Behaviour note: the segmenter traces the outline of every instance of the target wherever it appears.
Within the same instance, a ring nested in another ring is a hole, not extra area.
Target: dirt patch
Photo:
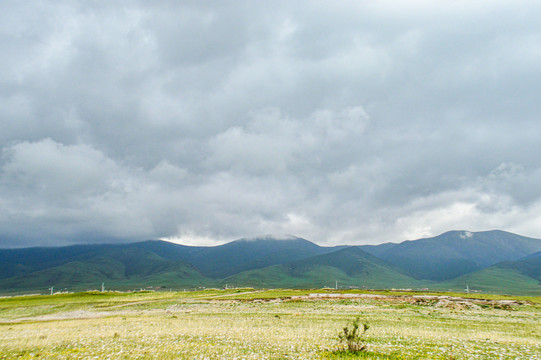
[[[103,309],[107,309],[120,308],[129,306],[142,304],[153,303],[158,302],[163,300],[148,300],[146,301],[142,301],[132,302],[116,305],[111,306],[103,307]]]
[[[447,299],[441,299],[433,305],[436,307],[443,308],[447,308],[456,310],[471,309],[477,310],[482,308],[480,306],[472,302],[468,301],[451,301]]]
[[[146,310],[142,311],[130,310],[104,311],[80,310],[74,310],[76,311],[59,312],[51,314],[42,315],[31,317],[24,317],[13,319],[0,319],[0,324],[13,324],[25,322],[38,322],[47,321],[64,320],[87,319],[101,318],[105,317],[118,316],[140,315],[144,313],[156,312],[160,310]]]
[[[490,307],[496,309],[512,310],[514,306],[530,304],[528,301],[506,300],[497,300],[481,299],[458,297],[430,295],[389,295],[367,294],[353,294],[331,293],[316,293],[303,296],[293,296],[285,300],[315,300],[324,299],[333,300],[356,299],[370,299],[387,302],[396,302],[417,305],[434,306],[442,308],[461,309],[478,309]]]
[[[63,312],[32,317],[25,317],[9,320],[0,320],[1,323],[16,323],[30,321],[47,321],[58,320],[79,319],[83,319],[98,318],[112,315],[111,312],[99,312],[84,310],[74,310],[76,311]]]

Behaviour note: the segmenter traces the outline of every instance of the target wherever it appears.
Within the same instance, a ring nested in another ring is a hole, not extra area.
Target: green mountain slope
[[[530,295],[541,296],[541,286],[539,281],[516,270],[495,266],[487,268],[432,286],[433,289],[460,291],[464,291],[467,287],[472,291],[492,292],[501,294],[522,295]]]
[[[515,293],[536,293],[541,277],[541,240],[528,238],[500,231],[475,233],[452,231],[434,238],[409,241],[399,244],[384,244],[376,246],[352,246],[322,247],[300,238],[292,237],[280,240],[268,236],[252,239],[242,239],[223,245],[211,247],[185,246],[162,241],[147,241],[129,244],[73,246],[54,248],[0,249],[0,290],[7,291],[39,289],[43,291],[49,287],[74,289],[99,288],[103,282],[109,287],[121,289],[138,288],[147,286],[173,288],[229,285],[263,287],[334,287],[337,281],[341,287],[398,288],[420,287],[464,289],[465,285],[482,290]]]
[[[123,245],[74,245],[76,246],[56,247],[41,247],[17,249],[0,249],[0,279],[21,275],[61,265],[73,261],[85,260],[94,257],[98,254],[103,254],[118,248]]]
[[[178,260],[190,262],[195,257],[209,249],[209,247],[195,246],[187,246],[160,240],[150,240],[146,241],[129,244],[130,247],[141,249],[154,253],[164,259],[172,261],[178,261]]]
[[[467,286],[473,290],[480,290],[486,292],[492,292],[523,295],[541,295],[541,252],[537,252],[521,259],[516,261],[505,261],[489,267],[445,282],[438,285],[441,288],[463,289]]]
[[[130,246],[150,251],[165,259],[173,261],[181,260],[191,263],[205,276],[216,278],[223,278],[239,272],[270,266],[335,251],[342,247],[321,247],[307,240],[296,237],[291,237],[284,239],[276,239],[272,235],[249,239],[241,239],[222,245],[207,247],[186,246],[162,241],[148,241],[131,244]]]
[[[490,231],[473,233],[464,231],[451,231],[436,237],[411,241],[406,241],[399,244],[383,244],[379,246],[369,246],[363,247],[364,250],[393,264],[415,278],[439,281],[449,280],[500,262],[516,260],[530,254],[541,250],[541,240],[525,237],[502,231]]]
[[[497,264],[498,267],[506,269],[510,269],[515,270],[536,280],[541,282],[541,252],[537,252],[517,261],[509,262],[504,262]]]
[[[216,278],[223,278],[243,271],[261,268],[277,264],[282,264],[288,262],[334,251],[337,248],[331,248],[321,247],[311,242],[301,238],[293,237],[278,240],[270,236],[250,239],[241,239],[219,246],[204,248],[185,259],[193,264],[199,271],[206,276]]]
[[[154,253],[142,249],[125,247],[111,249],[104,253],[100,251],[85,255],[83,260],[70,261],[60,265],[22,275],[0,280],[0,288],[13,290],[18,289],[42,289],[52,286],[56,288],[81,288],[87,286],[98,287],[104,282],[109,286],[124,286],[133,285],[137,287],[152,286],[176,287],[181,286],[203,285],[214,282],[200,274],[191,264],[179,261],[174,262],[162,258]]]
[[[162,241],[146,241],[137,243],[116,245],[87,245],[52,248],[5,249],[0,251],[0,288],[7,289],[46,287],[50,286],[65,287],[106,282],[117,285],[122,284],[159,285],[166,282],[169,287],[186,286],[207,286],[217,283],[208,277],[219,279],[246,270],[250,270],[304,258],[336,250],[319,246],[301,238],[292,237],[281,240],[267,236],[259,238],[238,240],[224,245],[212,247],[199,247],[185,246]]]
[[[365,252],[357,247],[349,247],[334,252],[288,263],[240,273],[226,279],[229,283],[244,286],[289,287],[305,287],[309,288],[329,286],[334,287],[337,281],[342,286],[378,288],[407,287],[418,285],[419,282],[395,269],[389,264]]]

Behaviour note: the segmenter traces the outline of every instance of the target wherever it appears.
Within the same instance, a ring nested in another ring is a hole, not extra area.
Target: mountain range
[[[127,244],[105,244],[13,249],[0,249],[0,292],[44,291],[51,287],[76,291],[99,288],[103,282],[111,289],[168,288],[178,289],[189,288],[235,286],[247,286],[259,288],[299,288],[342,287],[379,289],[402,288],[444,290],[462,290],[466,287],[474,291],[479,291],[531,295],[541,295],[541,240],[521,236],[507,232],[495,230],[483,232],[451,231],[432,238],[376,245],[323,247],[298,237],[280,239],[270,236],[238,240],[222,245],[209,247],[180,245],[164,241],[152,240]]]

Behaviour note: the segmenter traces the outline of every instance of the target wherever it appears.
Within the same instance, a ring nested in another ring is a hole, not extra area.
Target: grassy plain
[[[386,292],[345,292],[305,290],[209,290],[197,292],[85,293],[0,298],[0,359],[89,359],[297,359],[356,358],[339,352],[338,334],[355,316],[371,326],[366,336],[368,352],[356,357],[370,359],[541,359],[541,299],[537,297],[520,298],[521,304],[507,303],[509,297],[491,296],[492,302],[479,303],[474,300],[455,301],[428,297],[418,298],[419,294]],[[308,296],[316,291],[324,295]]]

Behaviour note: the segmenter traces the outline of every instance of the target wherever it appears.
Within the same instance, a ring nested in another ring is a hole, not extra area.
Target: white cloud
[[[334,158],[351,151],[351,140],[356,139],[360,140],[363,135],[368,116],[361,106],[345,108],[338,112],[327,110],[318,110],[306,118],[302,119],[291,118],[276,109],[268,109],[254,114],[252,119],[243,127],[235,126],[216,136],[209,142],[211,154],[207,161],[207,167],[214,168],[230,169],[236,171],[258,174],[278,174],[303,169],[307,171],[321,171],[321,166],[326,167],[325,158],[330,158],[336,162]],[[314,165],[318,169],[311,169]]]
[[[110,186],[109,182],[114,181],[114,173],[118,170],[113,162],[105,157],[102,153],[86,145],[76,146],[65,146],[49,139],[45,139],[37,142],[25,142],[16,144],[5,150],[3,155],[5,163],[2,169],[2,178],[4,186],[11,186],[29,191],[43,192],[52,199],[61,197],[63,193],[71,194],[78,193],[82,195],[102,192],[104,188]]]
[[[162,2],[154,4],[110,2],[102,6],[56,2],[25,4],[8,0],[0,14],[0,149],[0,246],[98,241],[109,237],[116,241],[180,237],[197,244],[267,233],[295,234],[325,244],[398,241],[455,229],[478,230],[500,228],[540,237],[541,163],[538,158],[541,60],[537,1],[518,2],[496,1],[435,3],[422,1],[317,4],[236,2],[231,4]]]

